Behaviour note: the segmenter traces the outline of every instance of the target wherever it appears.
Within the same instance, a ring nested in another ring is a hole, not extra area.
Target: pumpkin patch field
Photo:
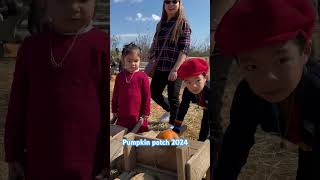
[[[277,137],[265,133],[260,129],[258,127],[256,135],[256,143],[251,150],[248,159],[247,163],[243,168],[239,176],[238,180],[295,180],[298,159],[297,156],[297,146],[286,142],[286,148],[280,148],[279,144],[281,140]],[[228,78],[227,83],[223,98],[223,107],[222,112],[223,122],[223,126],[227,127],[229,120],[229,113],[232,101],[233,95],[237,85],[241,81],[236,65],[233,65],[230,75]],[[198,137],[202,115],[202,110],[194,105],[190,105],[190,108],[183,123],[185,125],[187,125],[187,129],[181,138],[196,140]],[[158,123],[157,119],[165,112],[153,101],[151,101],[151,113],[150,120],[151,130],[158,131],[165,130],[168,126],[164,123]],[[121,171],[113,168],[112,173],[115,177],[121,173]],[[113,85],[115,77],[113,77],[110,86],[110,95],[112,95]],[[149,174],[136,174],[139,176],[149,177]]]

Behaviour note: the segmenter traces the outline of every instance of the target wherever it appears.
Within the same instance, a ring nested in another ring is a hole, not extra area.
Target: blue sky
[[[135,40],[138,35],[146,35],[152,38],[155,31],[156,25],[160,18],[161,17],[163,0],[110,0],[110,28],[111,36],[115,36],[120,37],[120,43],[118,47],[121,48],[124,43],[128,43]],[[185,13],[191,27],[192,31],[191,38],[191,42],[199,44],[203,42],[205,43],[209,43],[210,31],[210,0],[183,0],[183,4],[185,8]]]

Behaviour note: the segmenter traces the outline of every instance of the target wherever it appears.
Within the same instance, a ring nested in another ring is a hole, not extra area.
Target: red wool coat
[[[54,69],[50,61],[50,43],[49,39],[53,39],[53,54],[56,61],[60,61],[72,43],[74,36],[61,35],[49,32],[39,34],[26,39],[19,51],[13,81],[5,129],[5,157],[7,162],[20,161],[24,158],[24,149],[26,149],[26,175],[28,180],[88,180],[92,178],[92,174],[98,133],[100,126],[102,91],[101,92],[102,74],[102,53],[106,54],[107,64],[109,64],[109,36],[97,29],[93,28],[89,31],[78,36],[73,48],[60,69]]]

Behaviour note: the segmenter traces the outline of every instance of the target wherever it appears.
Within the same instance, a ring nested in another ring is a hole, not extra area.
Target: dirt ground
[[[258,130],[256,137],[256,144],[251,151],[249,157],[247,164],[245,165],[239,178],[241,180],[291,180],[295,179],[297,164],[297,147],[290,144],[284,149],[280,149],[279,146],[280,139],[264,133]],[[9,96],[9,91],[11,84],[15,61],[11,58],[0,59],[0,180],[5,180],[7,175],[7,168],[6,163],[2,160],[4,159],[3,138],[3,130]],[[193,105],[188,113],[184,122],[189,127],[184,138],[197,139],[202,115],[202,111]],[[238,76],[235,70],[230,77],[224,97],[225,105],[223,110],[223,114],[227,122],[231,101],[235,87],[238,81]],[[159,124],[155,122],[162,114],[164,111],[152,101],[152,115],[150,118],[153,130],[166,128],[166,124]],[[111,83],[111,88],[110,95],[112,95],[113,80]]]

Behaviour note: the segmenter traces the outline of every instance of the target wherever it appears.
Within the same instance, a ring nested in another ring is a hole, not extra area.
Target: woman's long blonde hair
[[[170,40],[176,44],[177,44],[179,38],[182,33],[183,29],[182,28],[183,23],[186,21],[185,13],[184,12],[184,8],[182,4],[182,0],[179,0],[179,8],[176,16],[177,18],[176,22],[171,35]],[[162,15],[159,23],[156,29],[156,36],[160,32],[161,26],[162,23],[167,20],[167,14],[165,10],[165,4],[163,0],[163,2]]]

